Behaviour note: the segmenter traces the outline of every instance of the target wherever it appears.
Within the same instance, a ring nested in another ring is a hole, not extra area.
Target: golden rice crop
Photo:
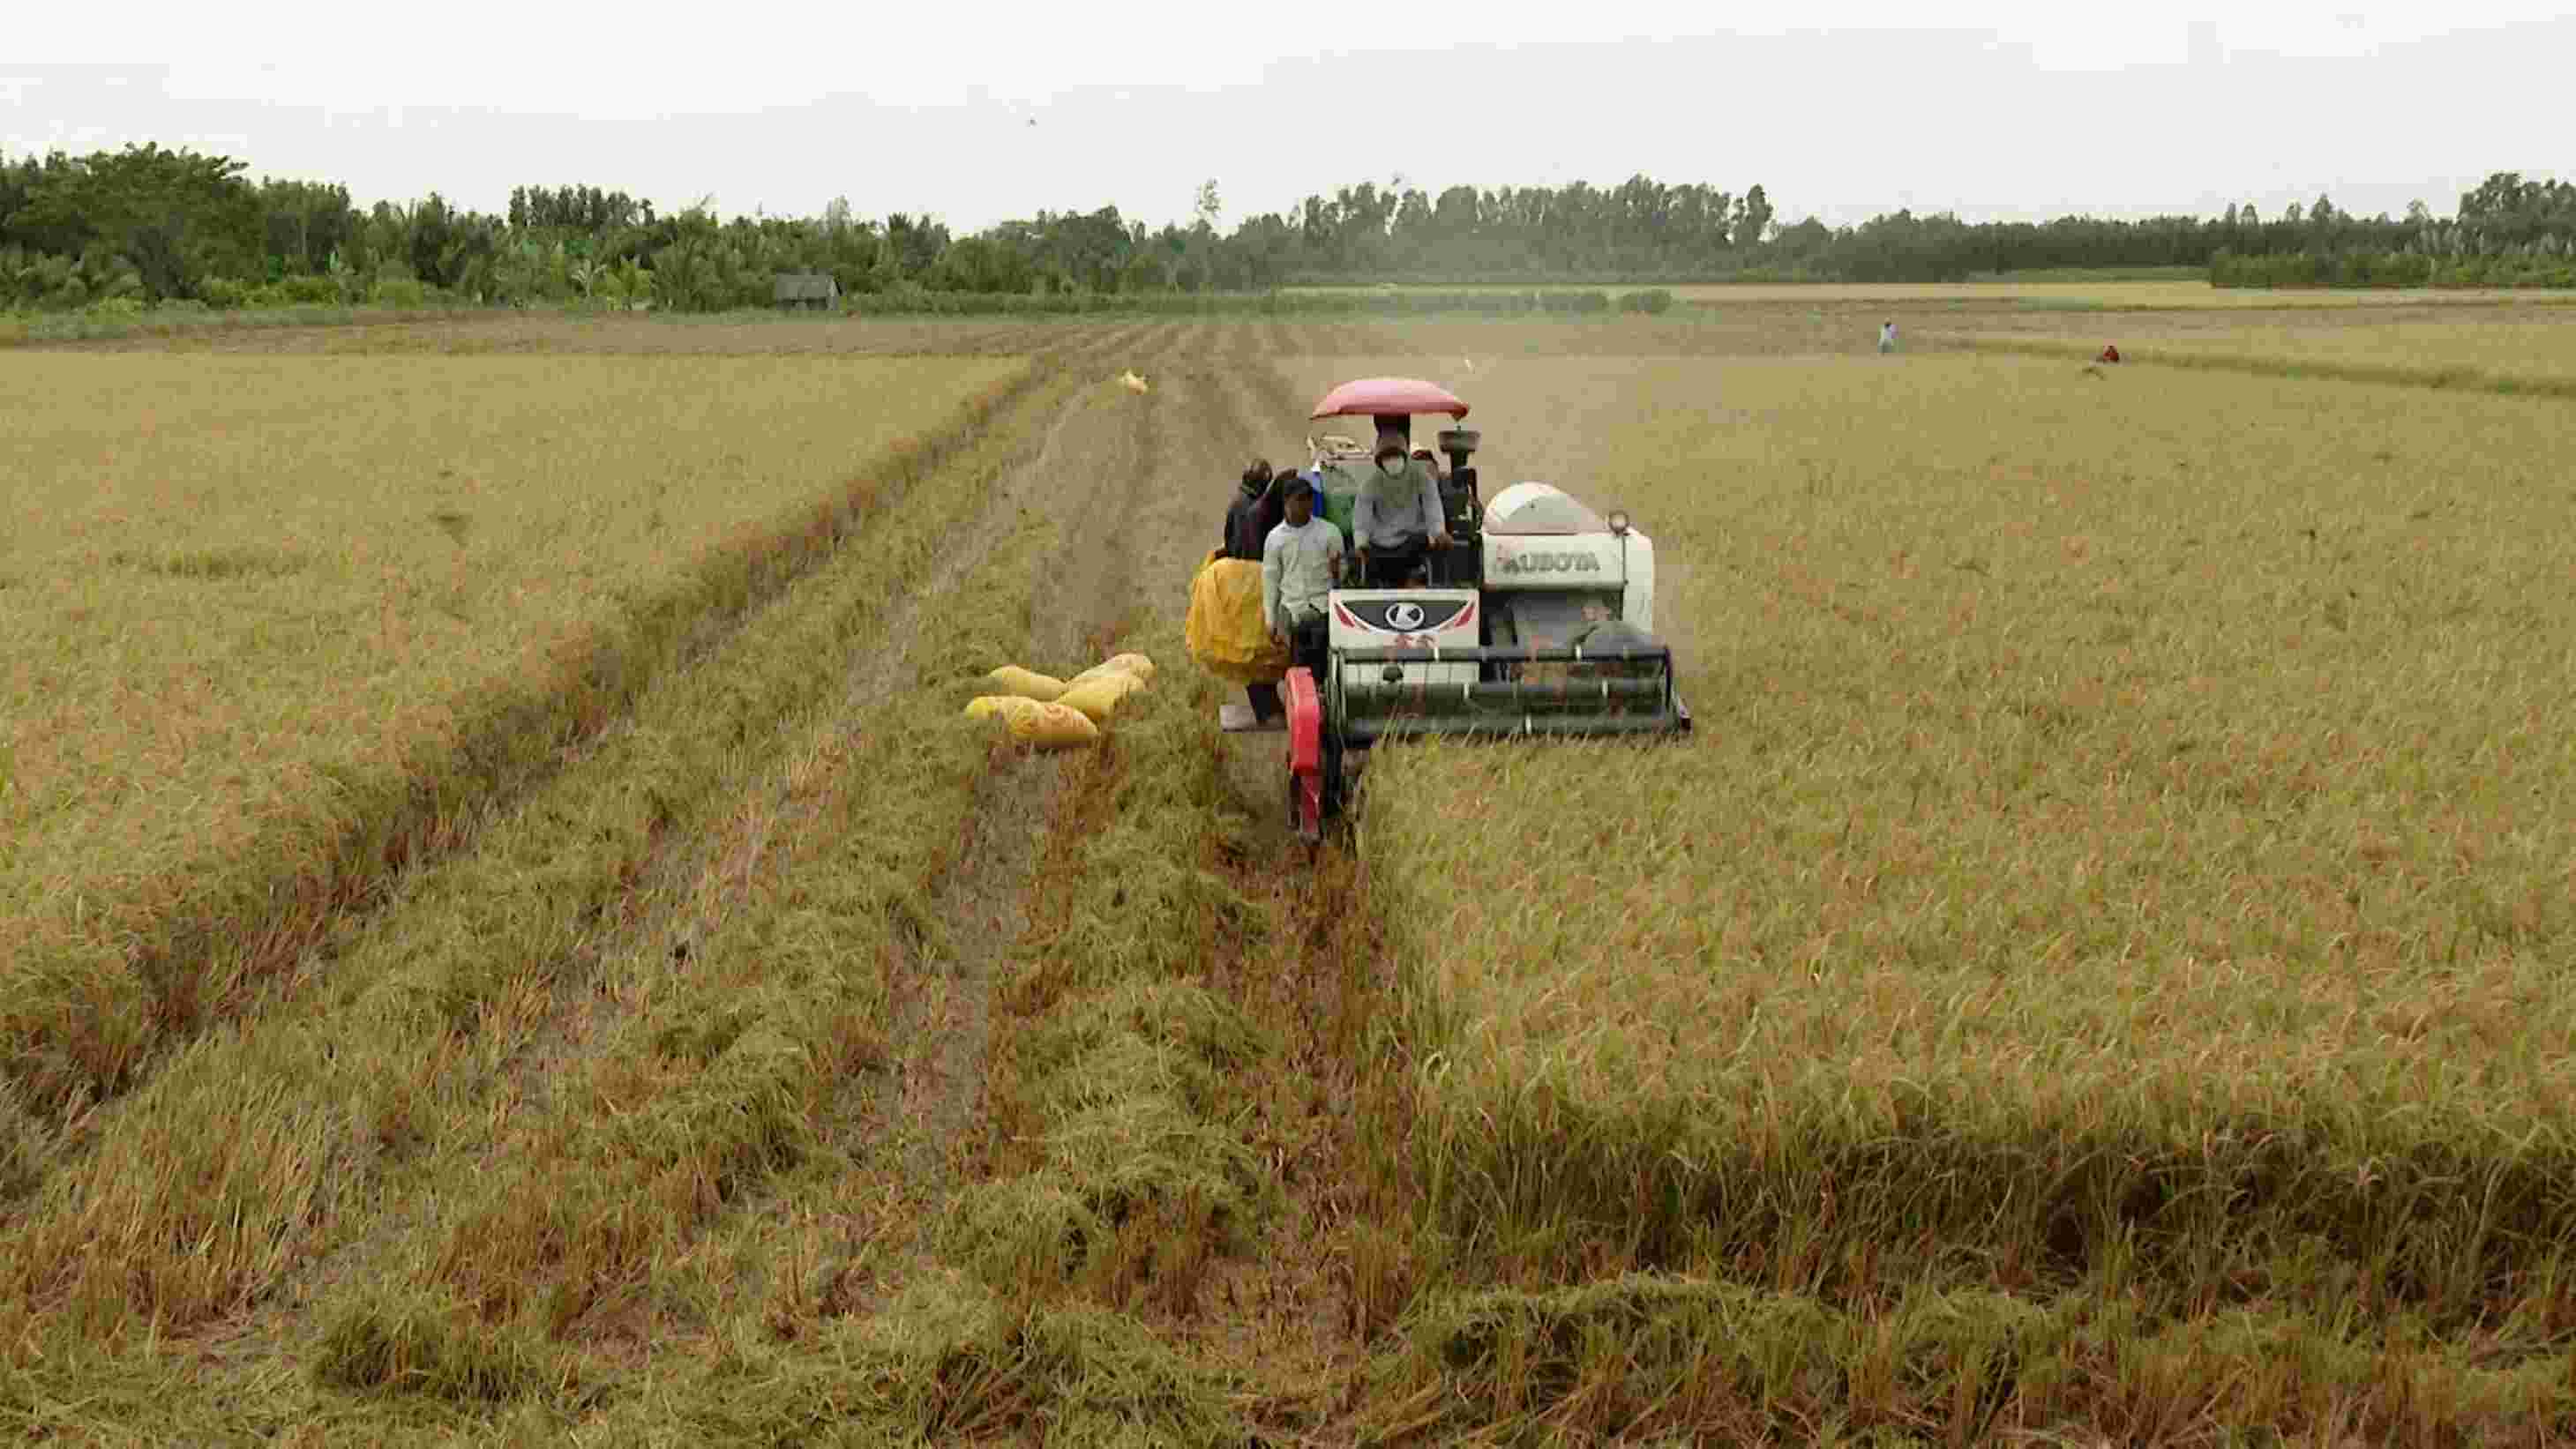
[[[2294,325],[2220,325],[2225,317],[2166,315],[2112,319],[2024,318],[2005,331],[1981,316],[1967,338],[1979,346],[2008,347],[2062,337],[2070,355],[2092,355],[2107,341],[2116,341],[2131,360],[2366,380],[2513,390],[2513,384],[2562,396],[2576,389],[2576,311],[2553,309],[2488,314],[2473,322],[2450,322],[2433,313],[2389,321],[2384,311],[2350,309]]]
[[[2214,288],[2203,278],[2131,280],[2025,280],[1911,283],[1709,283],[1666,286],[1677,300],[1723,306],[1730,304],[1866,304],[1977,303],[2081,306],[2085,308],[2168,310],[2329,309],[2470,305],[2506,302],[2548,305],[2549,295],[2528,290],[2448,288],[2256,289]],[[1645,289],[1634,285],[1543,284],[1484,284],[1416,287],[1324,286],[1287,289],[1294,292],[1324,294],[1375,294],[1383,291],[1440,293],[1599,290],[1614,294]]]
[[[486,310],[412,319],[374,318],[361,325],[240,326],[223,323],[187,324],[91,341],[80,346],[81,353],[308,355],[483,355],[487,354],[697,356],[1017,356],[1040,350],[1048,318],[747,316],[743,314],[587,314],[546,311]]]
[[[1473,391],[1490,480],[1542,477],[1634,515],[1659,546],[1658,628],[1679,648],[1697,736],[1662,750],[1593,746],[1383,751],[1366,785],[1364,847],[1396,946],[1425,991],[1446,1124],[1433,1160],[1459,1224],[1536,1252],[1606,1237],[1642,1254],[1789,1274],[1802,1250],[1911,1243],[2007,1272],[2080,1271],[2133,1252],[2198,1291],[2324,1291],[2318,1253],[2353,1266],[2341,1292],[2389,1292],[2451,1311],[2549,1298],[2576,1208],[2576,1006],[2562,986],[2576,938],[2576,532],[2557,446],[2564,404],[2141,369],[2095,378],[2066,363],[1949,356],[1783,364],[1538,364]]]
[[[236,857],[276,822],[324,810],[357,779],[454,744],[467,694],[550,667],[567,640],[617,623],[700,560],[842,494],[905,439],[944,426],[964,401],[1024,368],[1012,360],[106,357],[0,356],[0,387],[19,426],[0,445],[10,525],[0,536],[0,954],[11,991],[20,962],[116,953],[140,928],[135,897],[183,863]]]
[[[2200,280],[2165,281],[2050,281],[1959,283],[1716,284],[1670,288],[1678,299],[1694,302],[1995,302],[2152,310],[2338,309],[2452,305],[2533,301],[2534,293],[2507,289],[2217,289]]]

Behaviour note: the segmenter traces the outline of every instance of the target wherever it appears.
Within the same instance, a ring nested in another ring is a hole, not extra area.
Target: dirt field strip
[[[1347,1117],[1353,1021],[1333,1015],[1338,977],[1317,967],[1298,931],[1313,924],[1284,880],[1305,865],[1290,859],[1272,800],[1275,751],[1251,750],[1252,805],[1236,794],[1210,721],[1219,690],[1194,676],[1186,714],[1162,704],[1163,728],[1125,731],[1136,752],[1078,775],[1060,809],[1037,927],[1024,947],[997,1056],[990,1183],[966,1197],[945,1244],[988,1290],[1042,1318],[1067,1302],[1097,1301],[1177,1350],[1152,1380],[1169,1391],[1155,1412],[1170,1431],[1233,1436],[1215,1401],[1229,1398],[1276,1428],[1314,1428],[1331,1414],[1354,1376],[1366,1325],[1352,1311],[1341,1148],[1325,1123]],[[1130,647],[1177,652],[1180,584],[1199,563],[1230,450],[1296,464],[1303,408],[1243,332],[1182,377],[1210,443],[1217,487],[1197,482],[1200,466],[1158,483],[1154,507],[1165,516],[1138,578],[1170,581]],[[1080,1380],[1027,1367],[1023,1398],[1094,1409]]]
[[[1210,1371],[1240,1368],[1245,1417],[1261,1432],[1304,1442],[1341,1442],[1370,1341],[1391,1327],[1410,1285],[1401,1229],[1381,1191],[1388,1175],[1371,1173],[1369,1133],[1399,1125],[1379,1108],[1387,1085],[1372,1074],[1386,1069],[1371,1022],[1382,1006],[1383,984],[1361,973],[1375,964],[1349,876],[1351,862],[1334,846],[1311,860],[1290,834],[1279,802],[1282,762],[1278,735],[1207,741],[1223,760],[1215,784],[1215,831],[1200,847],[1244,904],[1216,937],[1200,985],[1239,1012],[1270,1048],[1233,1069],[1234,1126],[1269,1180],[1274,1207],[1240,1251],[1211,1259],[1185,1304],[1147,1303],[1156,1332]],[[1301,441],[1311,395],[1280,369],[1295,352],[1277,349],[1227,365],[1218,383],[1232,394],[1226,412],[1246,417],[1263,443],[1290,429]],[[1162,558],[1150,577],[1184,577],[1201,555],[1185,547]],[[1303,463],[1302,442],[1294,448],[1269,447],[1275,467]],[[1162,628],[1176,623],[1176,598],[1156,615]]]
[[[908,1044],[898,1124],[912,1142],[906,1195],[928,1206],[943,1203],[956,1183],[968,1127],[981,1115],[994,984],[1027,923],[1028,893],[1066,760],[1058,756],[1028,759],[983,779],[956,870],[944,876],[926,913],[950,924],[949,949],[908,965],[897,1001],[898,1039]],[[1124,562],[1141,473],[1169,422],[1166,373],[1186,347],[1179,326],[1165,323],[1132,340],[1115,340],[1100,353],[1104,364],[1149,375],[1153,389],[1140,397],[1123,394],[1111,435],[1094,428],[1051,449],[1043,467],[1030,470],[1010,507],[1060,520],[1060,535],[1025,559],[1026,658],[996,660],[1068,675],[1108,657],[1107,641],[1124,613],[1130,589]],[[1068,482],[1081,479],[1079,503]]]

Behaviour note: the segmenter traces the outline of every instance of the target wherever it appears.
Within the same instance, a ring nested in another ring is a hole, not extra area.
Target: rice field
[[[2224,314],[2123,318],[2113,325],[2092,317],[2078,324],[2064,319],[1980,319],[1961,335],[1974,347],[2088,358],[2115,340],[2128,361],[2352,381],[2382,381],[2501,392],[2534,392],[2564,397],[2576,391],[2576,326],[2517,313],[2493,313],[2475,321],[2451,321],[2452,314],[2426,312],[2398,321],[2380,320],[2386,315],[2355,310],[2339,313],[2333,325],[2297,326],[2271,317],[2241,326],[2219,326]]]
[[[2211,287],[2205,280],[2047,281],[1932,283],[1722,284],[1671,288],[1678,301],[1719,305],[1729,302],[1942,303],[2006,302],[2026,307],[2069,307],[2123,311],[2381,308],[2534,302],[2535,293],[2510,289],[2240,289]]]
[[[0,725],[0,1011],[19,1052],[33,1051],[68,981],[127,968],[172,909],[249,873],[321,857],[379,788],[436,799],[449,777],[474,774],[477,733],[501,698],[532,688],[518,732],[546,749],[554,677],[569,669],[591,694],[613,693],[651,668],[652,621],[684,628],[693,607],[744,596],[765,566],[844,526],[848,510],[908,466],[908,449],[1026,369],[1018,360],[161,357],[15,353],[0,357],[0,393],[17,424],[0,443]],[[111,1087],[122,1061],[112,1049],[82,1074]],[[217,934],[252,936],[253,922],[217,917]]]
[[[1436,1062],[1424,1163],[1449,1225],[1494,1262],[1571,1274],[1598,1257],[1811,1288],[1862,1249],[1920,1281],[2048,1294],[2128,1274],[2165,1310],[2259,1300],[2332,1316],[2401,1304],[2450,1329],[2483,1322],[2536,1353],[2569,1305],[2562,1270],[2576,1242],[2576,1009],[2562,980],[2576,944],[2576,496],[2556,458],[2564,403],[1952,355],[1852,361],[1557,365],[1476,393],[1494,477],[1543,477],[1633,514],[1659,547],[1658,627],[1678,648],[1697,735],[1668,749],[1404,750],[1372,769],[1362,842]]]
[[[186,335],[0,357],[0,398],[38,426],[0,441],[0,680],[7,681],[0,914],[0,1430],[55,1442],[1385,1444],[1567,1442],[2520,1442],[2576,1433],[2576,1005],[2576,487],[2560,464],[2567,400],[1975,350],[1969,337],[2075,349],[2095,318],[1798,289],[1793,299],[1590,319],[487,319]],[[1472,400],[1487,485],[1550,479],[1651,533],[1695,735],[1671,746],[1404,747],[1371,765],[1349,848],[1288,848],[1272,737],[1219,736],[1220,684],[1185,658],[1181,600],[1245,460],[1296,456],[1323,389],[1380,374],[1436,377]],[[2540,311],[2286,306],[2116,315],[2111,337],[2404,364],[2416,339],[2476,353],[2560,350]],[[1092,751],[1023,755],[959,715],[997,662],[1065,672],[1121,648],[1162,666]],[[1909,347],[1870,351],[1882,307]]]
[[[2272,290],[2211,287],[2203,275],[2142,279],[2060,279],[2041,277],[1942,283],[1708,283],[1665,286],[1677,301],[1707,306],[1792,304],[1843,305],[1989,304],[2006,308],[2141,311],[2331,310],[2510,304],[2546,306],[2562,299],[2524,288],[2309,288]],[[1380,291],[1449,292],[1532,291],[1542,288],[1512,284],[1407,287],[1320,286],[1290,289],[1299,292],[1338,294]],[[1592,289],[1616,293],[1643,289],[1644,284],[1552,284],[1545,290]]]

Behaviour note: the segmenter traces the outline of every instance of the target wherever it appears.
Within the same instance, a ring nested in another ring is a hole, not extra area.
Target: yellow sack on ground
[[[1076,710],[1096,724],[1106,723],[1126,696],[1145,687],[1144,680],[1122,672],[1113,671],[1073,683],[1056,702]]]
[[[1185,622],[1185,638],[1192,658],[1211,673],[1240,685],[1283,679],[1289,665],[1287,649],[1273,643],[1262,609],[1262,567],[1257,561],[1224,558],[1212,550],[1192,581],[1190,603]]]
[[[993,670],[986,676],[999,694],[1020,696],[1041,702],[1055,701],[1063,692],[1067,683],[1050,676],[1037,673],[1015,665],[1006,665]]]
[[[1149,657],[1141,653],[1129,653],[1116,654],[1095,669],[1102,670],[1118,670],[1128,673],[1149,684],[1154,677],[1156,669]]]
[[[1150,684],[1154,667],[1140,654],[1122,654],[1100,664],[1093,666],[1070,678],[1065,682],[1068,689],[1103,678],[1114,678],[1134,679],[1139,685]]]
[[[1041,707],[1041,701],[1013,695],[978,696],[965,707],[964,714],[971,719],[987,719],[998,715],[1007,719],[1015,719],[1025,713],[1032,713]]]
[[[1096,744],[1100,738],[1099,730],[1084,714],[1061,703],[1039,703],[1033,711],[1015,712],[1010,716],[1009,729],[1014,738],[1043,749],[1058,749]]]

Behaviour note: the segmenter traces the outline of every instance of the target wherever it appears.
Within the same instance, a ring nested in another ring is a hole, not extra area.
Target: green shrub
[[[379,305],[399,307],[419,307],[425,305],[428,298],[428,289],[418,279],[404,278],[382,278],[377,281],[372,290],[372,300]]]
[[[336,304],[343,300],[339,285],[334,278],[303,275],[293,275],[273,284],[268,290],[275,290],[287,303],[303,305]]]

